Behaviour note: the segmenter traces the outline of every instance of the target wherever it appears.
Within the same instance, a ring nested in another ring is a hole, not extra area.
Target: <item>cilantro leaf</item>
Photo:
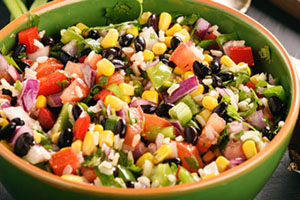
[[[7,49],[4,43],[1,47],[0,53],[3,55],[6,55],[7,53]]]
[[[28,27],[31,27],[38,26],[40,18],[38,15],[33,13],[29,12],[28,16],[28,20],[27,23]]]
[[[185,160],[188,164],[191,169],[198,169],[199,167],[199,163],[195,156],[191,156],[193,157],[184,157]]]
[[[106,76],[101,76],[101,78],[100,76],[98,80],[99,82],[98,83],[100,86],[105,85],[108,83],[108,77]]]
[[[185,16],[184,19],[180,24],[183,25],[188,25],[188,26],[192,25],[198,20],[200,16],[197,14],[193,14],[191,15]]]
[[[226,147],[229,140],[229,136],[227,131],[227,127],[223,132],[223,133],[218,139],[218,145],[221,152],[222,153],[223,153]]]
[[[271,55],[269,46],[265,45],[265,46],[261,48],[259,52],[258,52],[260,57],[263,59],[266,59],[264,60],[268,61],[269,64],[271,64]]]
[[[18,69],[19,72],[23,73],[23,72],[20,68],[16,63],[12,57],[8,56],[4,56],[6,60],[9,65],[13,65],[16,69]]]
[[[249,80],[250,79],[249,74],[239,72],[236,74],[236,78],[232,83],[232,85],[237,88],[242,84],[246,84]]]
[[[61,81],[59,79],[56,83],[61,89],[65,89],[68,85],[70,82],[69,80],[65,80]]]

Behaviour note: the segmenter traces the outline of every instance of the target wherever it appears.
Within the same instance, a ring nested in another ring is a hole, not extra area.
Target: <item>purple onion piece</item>
[[[111,116],[112,114],[111,107],[109,103],[106,110],[107,117]]]
[[[4,56],[0,54],[0,71],[4,71],[7,70],[8,66],[8,64]]]
[[[204,19],[203,18],[199,18],[197,21],[195,26],[197,27],[194,33],[194,36],[201,40],[203,39],[208,31],[208,30],[210,27],[210,23]]]
[[[80,66],[81,71],[83,75],[84,82],[86,83],[89,88],[91,88],[94,83],[96,77],[95,76],[96,74],[94,70],[92,70],[89,64],[90,63],[87,63]]]
[[[242,158],[236,158],[234,159],[230,159],[229,161],[231,165],[238,165],[244,162],[246,160]]]
[[[143,105],[151,105],[156,106],[156,103],[153,102],[148,100],[142,99],[138,99],[134,100],[132,103],[131,102],[129,106],[132,107],[137,107]]]
[[[38,92],[40,83],[39,80],[27,79],[29,80],[24,81],[23,83],[23,87],[22,91],[18,100],[18,104],[27,112],[29,112],[33,106],[37,97]]]
[[[47,96],[47,103],[49,106],[54,108],[59,107],[63,105],[62,102],[61,98],[60,97],[62,93],[63,92],[61,92]]]
[[[173,119],[169,120],[170,123],[181,132],[183,133],[184,131],[184,129],[180,123],[179,120]]]
[[[71,41],[62,47],[62,50],[68,53],[72,56],[76,56],[78,51],[77,45],[77,41],[75,40],[73,40]]]
[[[247,122],[254,126],[255,127],[261,129],[265,127],[266,125],[267,127],[267,125],[264,119],[263,118],[263,112],[264,111],[260,110],[258,111],[257,111],[253,113],[248,117],[247,118]]]
[[[147,149],[144,143],[143,142],[139,142],[139,143],[133,152],[134,161],[135,160],[136,160],[142,155],[146,152]]]
[[[272,85],[275,85],[275,81],[272,75],[270,73],[268,76],[269,83]]]
[[[27,54],[28,59],[32,60],[34,62],[36,61],[38,57],[46,56],[48,57],[50,53],[50,46],[46,46],[42,48],[40,48],[33,53],[31,54]]]
[[[20,136],[25,133],[27,132],[31,134],[32,134],[33,130],[29,127],[26,125],[22,125],[24,126],[18,126],[14,134],[8,141],[9,144],[14,145],[19,136]]]
[[[152,82],[149,80],[144,87],[144,90],[149,90],[152,86]]]
[[[117,116],[118,116],[124,119],[125,118],[125,114],[123,109],[120,110],[116,112]]]
[[[16,80],[22,81],[22,79],[20,75],[14,66],[10,65],[9,64],[7,69],[9,74],[14,81],[18,81]]]
[[[0,105],[0,108],[3,109],[10,107],[11,105],[9,101],[6,101]]]
[[[184,96],[194,91],[198,88],[198,80],[196,76],[193,76],[189,78],[178,83],[180,85],[178,89],[177,89],[170,95],[167,93],[164,97],[166,103],[173,103],[175,102]]]

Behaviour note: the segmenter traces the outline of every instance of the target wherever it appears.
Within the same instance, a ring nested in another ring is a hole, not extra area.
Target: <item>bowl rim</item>
[[[294,65],[289,55],[285,49],[275,36],[259,23],[250,17],[234,9],[213,1],[201,0],[194,0],[186,2],[199,2],[225,11],[235,16],[248,23],[252,26],[260,30],[264,35],[270,39],[282,54],[282,56],[289,69],[293,88],[292,93],[292,102],[290,107],[290,111],[287,117],[284,125],[273,140],[257,155],[238,166],[222,173],[215,177],[197,182],[160,188],[142,189],[133,189],[115,188],[94,186],[77,183],[65,180],[55,175],[38,168],[28,163],[17,156],[0,143],[0,155],[6,160],[20,170],[33,177],[41,181],[54,187],[79,193],[91,194],[96,196],[119,197],[123,198],[134,197],[152,198],[182,194],[189,192],[203,190],[214,187],[221,184],[235,179],[246,174],[261,164],[277,151],[284,142],[290,137],[298,115],[299,109],[299,79]],[[39,7],[31,11],[32,13],[41,14],[59,7],[82,1],[84,0],[75,0],[71,1],[67,0],[55,0]],[[0,32],[0,40],[2,40],[6,37],[16,28],[26,22],[28,13],[26,13],[15,20],[3,28]]]

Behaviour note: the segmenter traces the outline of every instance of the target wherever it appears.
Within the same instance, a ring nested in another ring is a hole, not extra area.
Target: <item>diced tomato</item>
[[[119,84],[124,82],[124,76],[119,73],[120,72],[115,72],[113,75],[108,78],[108,82],[107,84],[102,86],[103,88],[104,86],[104,88],[113,83],[117,84],[118,86]],[[97,77],[96,82],[97,83],[99,82],[99,78],[102,76],[98,76],[100,77]]]
[[[211,33],[207,34],[204,38],[203,40],[216,40],[217,36],[215,34],[214,35],[212,31]]]
[[[197,50],[196,47],[194,47],[192,42],[190,41],[186,41],[188,42],[181,43],[175,50],[172,54],[169,60],[174,62],[178,67],[184,71],[192,70],[194,61],[199,60],[200,60],[199,54],[198,56],[195,51]]]
[[[219,115],[215,113],[213,113],[209,118],[205,126],[209,126],[210,125],[218,134],[222,132],[224,129],[226,125],[226,121],[221,117],[217,116]]]
[[[105,89],[103,89],[96,94],[93,98],[93,99],[97,101],[98,100],[102,100],[104,102],[106,97],[109,95],[113,95],[115,96],[113,92],[109,90]]]
[[[89,92],[89,88],[82,79],[78,78],[77,78],[65,89],[60,97],[63,103],[72,102],[76,102],[87,96]]]
[[[83,79],[81,78],[83,78],[83,74],[81,70],[81,66],[84,64],[80,63],[76,63],[69,61],[68,61],[64,70],[67,72],[69,72],[71,74],[77,74],[79,78]]]
[[[89,63],[92,68],[92,69],[96,70],[97,69],[97,65],[96,65],[98,61],[100,61],[102,59],[102,55],[98,54],[97,54],[93,51],[91,51],[89,55],[85,58],[84,63]]]
[[[248,81],[246,84],[246,86],[250,89],[251,87],[254,91],[256,87],[255,86],[252,82]]]
[[[229,49],[230,54],[233,61],[238,64],[238,63],[243,62],[247,63],[249,66],[253,66],[254,65],[254,61],[252,52],[252,48],[248,46],[245,47],[241,46],[231,46],[227,49]]]
[[[76,139],[80,139],[83,140],[88,130],[89,126],[91,122],[91,121],[90,117],[86,111],[82,111],[82,112],[78,118],[75,122],[73,128],[73,134]]]
[[[30,53],[28,54],[35,52],[38,48],[38,47],[34,45],[34,39],[40,41],[40,39],[38,33],[38,29],[36,26],[24,30],[18,33],[18,37],[20,45],[21,44],[25,44],[27,48],[26,49],[26,53]]]
[[[182,162],[182,166],[191,172],[197,172],[198,169],[203,167],[204,166],[202,160],[196,147],[196,146],[193,145],[185,142],[177,142],[177,148],[178,156]],[[193,158],[193,157],[198,161],[199,167],[200,168],[192,168],[192,166],[190,166],[186,158]]]
[[[69,84],[70,82],[70,81],[65,74],[60,71],[55,71],[55,72],[47,76],[42,77],[38,79],[40,82],[39,93],[37,94],[46,96],[57,93],[62,91],[62,88],[58,85],[63,81],[68,81]]]
[[[91,168],[81,167],[81,173],[83,177],[85,177],[91,184],[97,177],[97,175],[94,168]]]
[[[146,129],[152,125],[154,125],[158,127],[165,127],[172,126],[172,124],[168,121],[163,118],[160,117],[153,114],[150,114],[144,113],[145,122],[144,125],[144,132],[145,132],[149,131]]]
[[[63,68],[64,66],[61,62],[54,58],[48,58],[46,62],[40,63],[39,62],[38,66],[35,71],[37,72],[36,76],[38,79],[44,76],[47,76],[52,73]]]
[[[196,146],[199,151],[205,153],[203,152],[207,152],[210,147],[212,146],[212,141],[207,139],[206,137],[198,137],[198,140]]]
[[[72,173],[75,174],[76,174],[76,170],[80,167],[80,163],[76,153],[72,148],[68,148],[61,150],[51,155],[49,162],[50,165],[56,175],[61,176],[66,166],[69,165],[72,167]]]
[[[39,111],[38,120],[43,128],[47,130],[51,129],[54,125],[56,120],[53,114],[49,109],[45,108],[40,108]]]

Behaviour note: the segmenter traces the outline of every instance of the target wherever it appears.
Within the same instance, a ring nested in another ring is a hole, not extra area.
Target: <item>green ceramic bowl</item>
[[[296,71],[286,51],[275,37],[256,21],[237,11],[213,2],[205,0],[192,1],[184,0],[144,0],[144,9],[157,13],[164,11],[170,12],[175,11],[185,14],[198,13],[213,24],[218,24],[221,32],[226,33],[236,31],[241,39],[247,40],[247,45],[252,46],[256,65],[255,71],[266,71],[279,78],[288,95],[288,112],[285,124],[278,134],[266,148],[254,157],[235,168],[227,171],[216,177],[195,183],[163,188],[141,190],[135,189],[121,189],[83,185],[65,181],[54,175],[41,170],[27,163],[12,153],[2,145],[0,145],[0,179],[10,193],[17,199],[124,199],[162,199],[166,200],[185,199],[253,199],[270,177],[277,166],[285,151],[297,119],[299,108],[299,83]],[[47,34],[54,35],[58,33],[60,29],[70,26],[78,22],[82,22],[90,26],[101,25],[105,24],[104,13],[104,8],[113,6],[118,0],[57,0],[34,10],[34,12],[41,16],[39,30],[45,29]],[[16,42],[15,34],[26,27],[27,16],[23,15],[0,31],[0,50],[3,43],[9,51]],[[259,58],[258,51],[266,45],[270,47],[272,55],[271,64]]]

